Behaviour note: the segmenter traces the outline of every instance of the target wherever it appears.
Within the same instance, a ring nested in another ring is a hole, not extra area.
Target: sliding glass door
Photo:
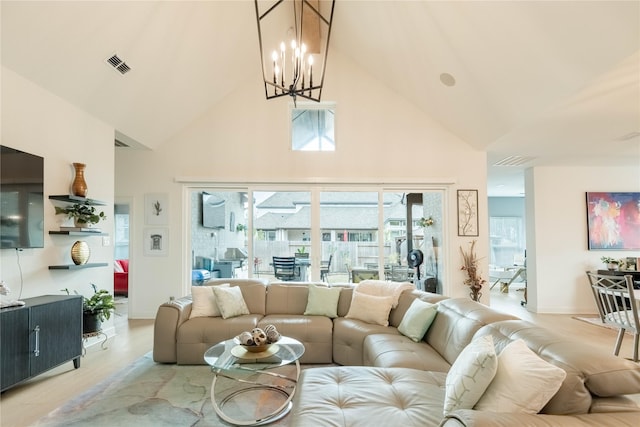
[[[192,241],[193,269],[210,269],[215,277],[259,277],[274,280],[273,257],[294,257],[298,268],[295,280],[321,280],[333,283],[356,282],[375,278],[398,281],[413,281],[422,288],[441,293],[442,261],[439,255],[442,248],[444,191],[440,190],[418,191],[385,191],[381,188],[361,191],[338,187],[329,189],[313,186],[300,190],[294,186],[285,190],[271,189],[267,186],[243,191],[220,191],[214,188],[196,190],[191,193],[192,211]],[[231,272],[224,264],[232,260]],[[239,267],[236,258],[243,258]]]

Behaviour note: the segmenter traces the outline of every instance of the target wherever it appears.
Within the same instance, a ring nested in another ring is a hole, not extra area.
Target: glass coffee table
[[[218,416],[228,423],[236,425],[260,425],[275,421],[285,416],[291,409],[291,400],[295,392],[300,372],[299,360],[305,350],[304,345],[296,339],[284,336],[266,351],[259,353],[248,352],[233,339],[226,340],[208,349],[204,355],[204,359],[211,367],[214,375],[211,391],[211,401]]]

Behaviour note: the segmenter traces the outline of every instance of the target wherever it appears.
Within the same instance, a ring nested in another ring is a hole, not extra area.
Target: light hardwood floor
[[[0,396],[0,426],[5,427],[20,427],[29,426],[50,412],[107,377],[123,368],[152,349],[153,337],[153,320],[127,320],[126,316],[117,316],[115,322],[116,336],[109,339],[106,350],[101,349],[100,345],[91,346],[82,360],[80,369],[75,370],[70,362],[21,385],[7,391]],[[616,335],[615,331],[574,319],[572,315],[529,313],[520,303],[524,293],[513,288],[506,294],[500,293],[497,286],[491,293],[491,306],[495,309],[512,314],[524,319],[565,334],[570,338],[588,342],[611,352],[614,346]],[[632,357],[632,336],[626,336],[620,354],[623,357]],[[119,311],[126,310],[125,306],[120,306]]]

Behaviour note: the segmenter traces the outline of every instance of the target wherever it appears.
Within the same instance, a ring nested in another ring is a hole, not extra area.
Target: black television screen
[[[44,172],[44,158],[5,146],[0,145],[0,248],[42,248],[44,244],[44,199],[43,194]]]

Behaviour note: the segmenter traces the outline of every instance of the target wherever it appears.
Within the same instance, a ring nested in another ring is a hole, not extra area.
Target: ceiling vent
[[[115,147],[123,147],[128,148],[131,147],[127,144],[117,139],[115,139],[114,142]]]
[[[122,75],[123,75],[130,71],[132,69],[120,58],[119,58],[117,54],[115,54],[110,57],[106,59],[106,63],[110,65]]]
[[[510,156],[498,161],[493,166],[521,166],[535,159],[534,157],[518,156]]]
[[[616,139],[619,141],[628,141],[638,137],[639,135],[640,137],[640,132],[636,131],[633,131]]]

